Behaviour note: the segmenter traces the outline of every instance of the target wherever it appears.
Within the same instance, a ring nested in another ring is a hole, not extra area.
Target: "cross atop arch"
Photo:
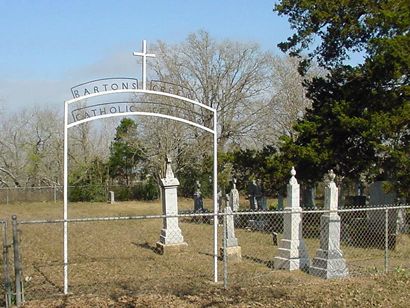
[[[142,58],[142,84],[143,90],[146,90],[146,65],[147,57],[155,57],[155,54],[148,54],[146,48],[146,40],[143,40],[142,43],[142,52],[133,52],[133,55],[136,56],[141,56]]]

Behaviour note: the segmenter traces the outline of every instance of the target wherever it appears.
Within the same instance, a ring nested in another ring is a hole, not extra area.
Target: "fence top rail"
[[[131,220],[152,219],[172,218],[185,217],[212,217],[216,215],[213,213],[191,213],[189,214],[165,215],[158,214],[152,215],[146,215],[124,216],[100,217],[71,218],[66,220],[62,219],[38,220],[26,220],[16,222],[19,224],[40,224],[65,223],[63,222],[72,223],[90,222],[107,221]]]
[[[40,189],[46,189],[64,187],[61,185],[52,185],[48,186],[33,186],[35,187],[27,186],[9,187],[0,187],[0,190],[26,190],[33,189],[31,190]]]
[[[405,203],[402,203],[398,204],[393,204],[381,205],[378,207],[372,206],[374,207],[356,208],[347,209],[345,208],[339,209],[336,211],[341,212],[349,212],[366,211],[385,210],[404,209],[408,209],[410,208],[410,204]]]
[[[7,187],[0,187],[0,190],[30,190],[43,189],[47,189],[62,188],[65,186],[61,184],[56,184],[54,185],[32,186],[27,186]],[[106,187],[110,188],[125,187],[122,185],[111,185],[99,184],[96,186]],[[91,185],[69,185],[66,187],[71,188],[79,188],[88,187]],[[135,181],[135,183],[143,183],[143,181]]]
[[[26,220],[18,221],[18,224],[45,224],[62,223],[66,222],[71,223],[113,221],[137,220],[146,219],[178,218],[201,217],[212,217],[216,215],[213,213],[182,213],[174,215],[165,215],[161,214],[149,215],[121,216],[98,217],[71,218],[66,220],[62,219]],[[406,204],[406,205],[372,208],[343,209],[333,210],[305,210],[299,211],[303,214],[313,213],[358,212],[390,210],[405,209],[410,209],[410,205]],[[233,212],[232,214],[228,213],[219,212],[217,216],[241,215],[272,214],[276,215],[281,214],[289,213],[289,210],[285,210],[281,211],[264,211],[242,212]]]
[[[385,210],[410,209],[410,204],[406,204],[396,205],[385,205],[378,207],[374,207],[352,208],[341,208],[336,210],[318,209],[303,209],[298,212],[305,213],[318,213],[341,212],[353,212],[380,211]],[[232,212],[234,213],[228,215],[241,215],[264,214],[278,214],[289,213],[290,209],[285,209],[283,210],[275,210],[253,211],[247,211],[247,210]],[[220,215],[224,215],[222,212]]]

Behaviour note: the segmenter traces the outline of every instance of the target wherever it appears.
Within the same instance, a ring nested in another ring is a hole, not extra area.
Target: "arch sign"
[[[146,40],[142,44],[142,52],[134,52],[133,56],[142,56],[142,88],[136,78],[110,78],[94,80],[71,88],[72,99],[65,101],[64,108],[64,293],[68,294],[68,173],[68,129],[87,122],[105,118],[136,115],[163,118],[181,122],[213,134],[213,184],[214,230],[214,281],[217,282],[217,257],[218,253],[217,244],[217,215],[218,211],[217,196],[217,113],[216,109],[207,106],[193,99],[193,95],[188,89],[161,81],[151,80],[147,87],[146,76],[147,57],[155,57],[154,53],[149,55],[146,50]],[[205,123],[204,119],[209,119]]]

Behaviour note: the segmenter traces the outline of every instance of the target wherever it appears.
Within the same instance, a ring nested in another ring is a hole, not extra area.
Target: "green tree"
[[[110,150],[109,165],[109,173],[111,178],[116,180],[121,184],[130,185],[132,180],[135,176],[136,170],[139,162],[144,159],[143,153],[143,149],[140,144],[137,137],[137,124],[131,118],[123,118],[116,130],[116,133]]]
[[[266,193],[270,195],[275,195],[280,192],[282,193],[285,189],[287,181],[289,178],[289,172],[292,166],[290,161],[285,159],[274,146],[267,146],[260,150],[247,149],[234,151],[231,155],[232,164],[235,171],[235,175],[239,181],[239,188],[245,190],[252,179],[261,179]]]
[[[95,201],[100,202],[107,200],[107,194],[105,184],[108,176],[107,171],[107,164],[97,157],[95,157],[86,165],[77,165],[75,169],[69,174],[69,197],[70,201],[75,202]]]
[[[333,168],[344,177],[358,177],[361,173],[371,177],[379,177],[398,181],[401,192],[408,195],[410,164],[410,151],[409,147],[410,131],[409,75],[410,53],[410,4],[408,0],[361,1],[291,0],[284,0],[275,6],[275,10],[281,15],[287,15],[292,28],[297,32],[285,42],[278,44],[280,48],[294,56],[302,57],[302,52],[308,52],[306,59],[299,68],[303,73],[313,59],[330,71],[326,78],[316,78],[308,84],[308,97],[312,99],[312,107],[303,119],[295,125],[296,139],[285,138],[281,151],[298,165],[298,175],[307,180],[314,181],[319,180],[327,169]],[[352,52],[361,52],[365,55],[363,64],[352,67],[344,63]]]

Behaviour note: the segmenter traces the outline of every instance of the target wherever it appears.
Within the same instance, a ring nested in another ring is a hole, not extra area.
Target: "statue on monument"
[[[172,169],[172,165],[171,167],[172,160],[170,156],[170,155],[167,154],[166,157],[166,167],[165,178],[174,178],[174,175]]]
[[[203,201],[202,194],[200,190],[201,186],[200,182],[197,179],[196,184],[196,190],[194,194],[194,211],[197,212],[203,212],[204,208],[203,207]]]
[[[237,178],[233,178],[232,181],[233,186],[230,192],[229,197],[229,205],[234,212],[238,211],[239,209],[239,193],[236,187],[237,180],[235,179]]]

